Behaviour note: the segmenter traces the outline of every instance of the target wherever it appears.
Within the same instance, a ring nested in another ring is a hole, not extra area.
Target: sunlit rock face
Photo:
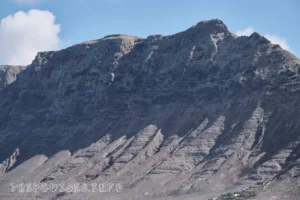
[[[26,69],[26,67],[24,66],[0,66],[0,89],[12,83],[16,80],[18,74],[22,71]]]
[[[205,199],[214,198],[223,193],[242,190],[246,188],[266,188],[260,190],[257,199],[280,198],[285,195],[286,199],[296,199],[299,192],[300,160],[300,122],[300,81],[299,74],[300,62],[295,56],[256,33],[248,37],[238,37],[230,32],[220,19],[201,22],[185,31],[170,36],[152,35],[145,39],[126,35],[110,35],[98,40],[85,42],[60,51],[39,53],[31,65],[26,68],[14,67],[0,67],[0,180],[0,196],[4,195],[8,199],[122,199],[184,199]],[[122,191],[115,191],[100,193],[87,192],[77,193],[56,191],[24,194],[11,191],[10,183],[105,183],[109,182],[122,184]],[[291,192],[286,191],[292,185]]]

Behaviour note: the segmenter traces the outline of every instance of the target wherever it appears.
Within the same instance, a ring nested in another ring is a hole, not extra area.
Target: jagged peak
[[[210,20],[205,20],[198,23],[194,26],[191,28],[199,28],[203,29],[204,28],[208,30],[206,31],[215,32],[213,31],[224,32],[229,32],[228,28],[222,20],[216,19],[212,19]]]
[[[108,35],[99,40],[96,41],[105,40],[136,40],[143,39],[137,36],[133,36],[124,34],[111,34],[113,35]]]
[[[268,39],[261,35],[257,32],[252,33],[250,36],[237,36],[233,33],[231,33],[226,25],[222,20],[218,19],[209,19],[211,20],[206,20],[198,22],[198,23],[185,31],[171,35],[167,36],[161,34],[157,34],[149,35],[146,39],[136,36],[129,35],[125,34],[111,34],[103,37],[103,38],[95,40],[90,40],[79,43],[72,46],[66,49],[77,47],[96,44],[102,41],[113,40],[132,41],[139,41],[146,40],[151,43],[158,41],[163,40],[163,38],[171,36],[172,37],[178,35],[184,34],[189,34],[187,37],[192,37],[196,36],[199,37],[208,36],[214,34],[224,33],[223,37],[230,36],[237,38],[239,37],[244,38],[248,38],[249,41],[255,45],[258,44],[269,44],[271,43]],[[57,51],[49,51],[47,52],[39,52],[36,57],[35,60],[43,58],[54,55]],[[191,36],[189,33],[192,33]],[[296,56],[297,60],[299,60]]]
[[[198,24],[202,24],[200,23],[205,24],[209,24],[222,25],[226,26],[224,22],[222,20],[218,19],[211,19],[209,20],[204,20],[199,22]]]
[[[125,38],[123,37],[127,38],[126,37],[134,38],[138,36],[133,36],[125,34],[109,34],[111,35],[104,36],[103,39],[110,38]]]

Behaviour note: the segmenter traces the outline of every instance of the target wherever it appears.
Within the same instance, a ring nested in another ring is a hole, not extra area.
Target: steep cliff
[[[170,36],[152,35],[145,39],[124,35],[111,35],[98,40],[85,42],[60,51],[39,53],[33,63],[18,75],[16,81],[11,84],[4,84],[0,90],[0,159],[2,174],[0,178],[0,194],[6,195],[8,199],[31,199],[19,193],[10,193],[10,182],[38,182],[47,183],[76,182],[80,183],[105,182],[121,183],[124,189],[119,193],[58,193],[50,192],[30,195],[44,199],[97,199],[101,197],[109,199],[156,199],[160,197],[173,198],[184,194],[181,198],[200,199],[211,198],[230,191],[238,191],[247,188],[266,188],[259,191],[263,199],[277,198],[296,199],[300,188],[300,122],[300,80],[299,75],[300,61],[295,56],[256,33],[248,37],[238,37],[229,31],[221,20],[211,20],[201,22],[185,31]],[[284,187],[294,186],[289,193]]]
[[[0,89],[10,84],[15,81],[18,74],[26,68],[25,66],[0,66]]]

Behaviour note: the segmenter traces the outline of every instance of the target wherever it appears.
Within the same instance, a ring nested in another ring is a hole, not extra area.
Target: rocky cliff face
[[[5,195],[6,199],[28,199],[32,198],[53,199],[99,199],[99,197],[110,199],[157,199],[164,196],[168,198],[205,199],[212,198],[229,191],[264,187],[256,198],[269,199],[296,199],[300,188],[300,125],[299,121],[300,109],[300,80],[299,76],[300,62],[295,56],[256,33],[248,37],[238,37],[231,33],[220,19],[201,22],[185,31],[171,36],[152,35],[145,39],[124,35],[111,35],[99,40],[85,42],[61,51],[39,53],[31,65],[20,73],[16,81],[11,84],[4,84],[0,90],[0,168],[3,173],[0,177],[0,194]],[[33,194],[29,197],[19,193],[10,193],[10,182],[72,183],[112,182],[122,184],[124,190],[120,193],[47,193]],[[289,185],[294,187],[287,192]]]
[[[26,67],[22,66],[0,66],[0,89],[10,84],[15,81],[18,74],[22,71],[26,69]]]

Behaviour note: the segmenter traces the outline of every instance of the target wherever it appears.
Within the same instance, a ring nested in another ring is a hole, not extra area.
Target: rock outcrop
[[[263,188],[256,198],[269,199],[296,199],[300,192],[300,143],[299,124],[300,108],[300,62],[298,58],[256,33],[249,36],[238,37],[229,31],[221,20],[210,20],[201,22],[185,31],[170,36],[152,35],[145,39],[126,35],[111,35],[98,40],[85,42],[60,51],[39,53],[31,65],[19,74],[14,83],[9,85],[15,78],[7,78],[0,90],[0,162],[3,162],[1,169],[4,173],[0,177],[0,194],[9,199],[100,199],[157,199],[161,198],[198,199],[214,198],[223,193],[251,188]],[[73,193],[64,192],[28,193],[29,197],[20,193],[11,193],[10,182],[61,183],[102,183],[109,182],[122,184],[123,190],[119,193]],[[289,193],[286,188],[292,185]]]
[[[26,69],[26,67],[24,66],[0,66],[0,89],[10,84],[15,81],[18,74],[22,71]]]

